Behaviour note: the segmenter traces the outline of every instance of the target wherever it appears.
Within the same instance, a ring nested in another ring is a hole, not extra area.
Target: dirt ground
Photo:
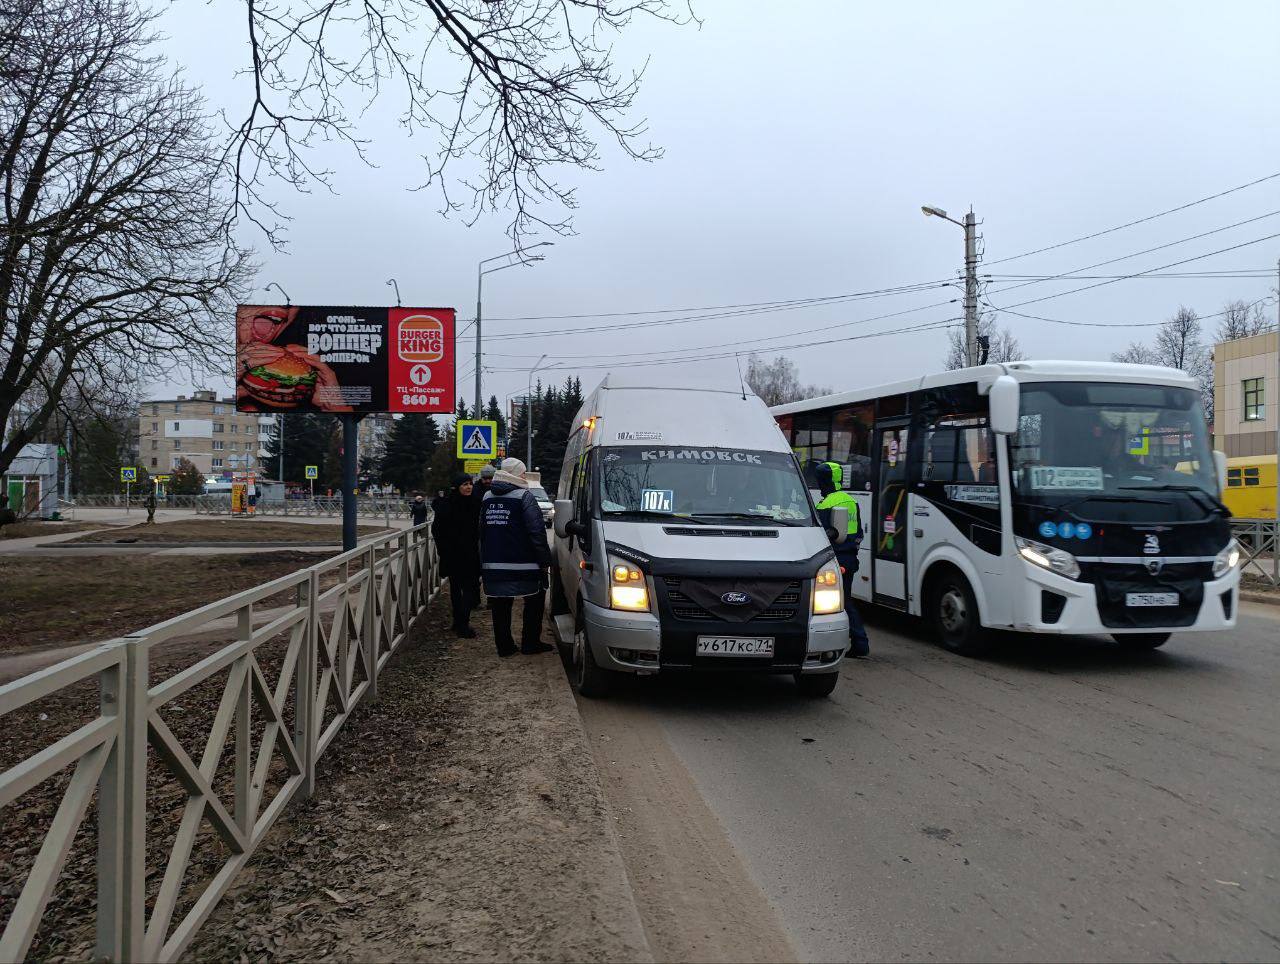
[[[22,521],[0,527],[0,540],[39,537],[52,537],[68,533],[104,528],[103,524],[90,522]]]
[[[0,655],[109,639],[139,629],[318,562],[326,555],[312,552],[278,552],[240,555],[192,556],[121,555],[81,557],[69,553],[65,556],[0,556]]]
[[[475,622],[482,638],[462,641],[444,635],[448,603],[433,605],[428,628],[398,654],[381,681],[380,700],[358,711],[319,766],[316,797],[284,818],[184,956],[193,960],[264,960],[629,961],[650,959],[602,798],[599,779],[556,654],[498,659],[483,611]]]
[[[314,524],[253,518],[249,519],[190,519],[150,525],[143,524],[85,535],[71,541],[77,543],[112,543],[124,540],[152,543],[216,542],[300,542],[322,544],[341,544],[341,524]],[[382,525],[360,525],[358,530],[362,535],[385,531]]]

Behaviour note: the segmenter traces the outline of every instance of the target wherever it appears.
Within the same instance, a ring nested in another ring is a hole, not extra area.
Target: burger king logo
[[[444,326],[437,318],[427,315],[417,315],[405,318],[400,322],[397,341],[397,352],[400,359],[406,362],[417,363],[427,363],[441,361],[444,356]]]

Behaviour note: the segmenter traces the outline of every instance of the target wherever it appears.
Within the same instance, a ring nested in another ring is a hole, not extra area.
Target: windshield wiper
[[[756,522],[771,522],[786,526],[793,526],[804,525],[799,520],[781,519],[768,515],[743,512],[700,512],[695,514],[701,518],[738,519],[746,519]]]
[[[697,519],[689,516],[674,515],[673,513],[642,509],[624,509],[622,510],[602,510],[602,515],[606,517],[627,516],[637,516],[647,519],[651,519],[674,523],[691,522],[698,524],[706,524]]]
[[[1163,483],[1158,485],[1144,486],[1119,486],[1118,488],[1127,490],[1174,491],[1186,492],[1199,505],[1219,514],[1228,514],[1229,510],[1222,502],[1199,486],[1189,484],[1173,483]]]

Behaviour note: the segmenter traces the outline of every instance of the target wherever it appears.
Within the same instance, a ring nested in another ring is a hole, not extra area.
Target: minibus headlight
[[[838,563],[833,560],[824,565],[815,576],[812,600],[812,614],[823,615],[841,612],[844,608],[843,583]]]
[[[1216,556],[1213,565],[1212,572],[1213,578],[1220,578],[1226,575],[1238,565],[1241,553],[1239,543],[1233,538],[1228,543]]]
[[[637,566],[627,560],[614,556],[609,556],[610,580],[610,606],[614,609],[630,611],[649,611],[649,601],[644,574]]]
[[[1015,544],[1021,557],[1032,564],[1071,579],[1078,579],[1080,572],[1079,564],[1072,554],[1036,541],[1015,536]]]

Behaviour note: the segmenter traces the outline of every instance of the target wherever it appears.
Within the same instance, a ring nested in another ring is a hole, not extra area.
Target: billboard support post
[[[341,417],[343,429],[342,469],[343,551],[349,551],[357,546],[357,497],[355,491],[357,480],[357,450],[358,438],[357,427],[360,415],[346,414]]]

